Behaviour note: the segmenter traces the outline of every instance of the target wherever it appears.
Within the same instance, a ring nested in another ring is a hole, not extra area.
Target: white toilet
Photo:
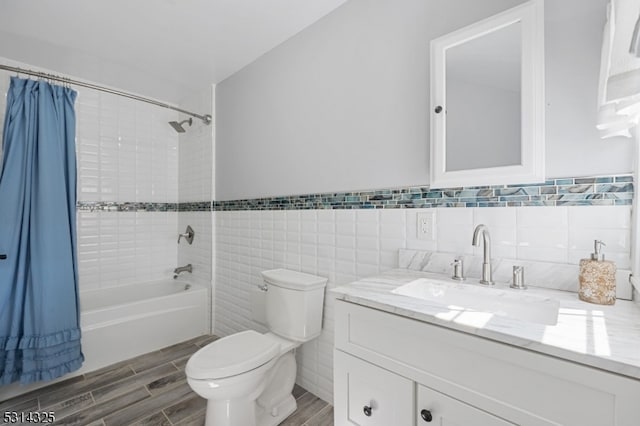
[[[220,339],[200,349],[189,360],[186,366],[187,381],[195,392],[207,400],[206,426],[276,426],[297,409],[292,392],[296,376],[295,348],[319,336],[321,332],[324,291],[327,279],[309,274],[282,269],[261,272],[265,286],[260,289],[266,290],[266,322],[270,332],[263,334],[250,330],[237,333]]]

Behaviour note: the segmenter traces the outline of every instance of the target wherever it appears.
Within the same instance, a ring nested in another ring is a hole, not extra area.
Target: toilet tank
[[[263,280],[267,286],[266,303],[266,319],[269,330],[275,334],[294,341],[305,342],[315,338],[321,333],[324,296],[324,290],[328,279],[309,274],[283,269],[277,269],[262,272]]]

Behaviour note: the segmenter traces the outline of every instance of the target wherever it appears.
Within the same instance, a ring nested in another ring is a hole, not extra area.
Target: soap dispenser
[[[592,253],[590,259],[580,259],[579,286],[579,299],[587,302],[604,305],[614,305],[616,298],[616,266],[614,262],[605,260],[601,247],[606,245],[601,241],[595,239],[594,244],[594,253]]]

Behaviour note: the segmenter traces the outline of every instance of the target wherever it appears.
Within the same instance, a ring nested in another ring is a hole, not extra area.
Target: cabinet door
[[[335,426],[349,425],[368,426],[409,426],[414,424],[414,382],[410,380],[335,349],[334,354],[334,412]]]
[[[458,400],[418,384],[417,394],[416,419],[416,426],[423,426],[434,425],[441,426],[502,426],[515,425],[512,423],[508,422]]]

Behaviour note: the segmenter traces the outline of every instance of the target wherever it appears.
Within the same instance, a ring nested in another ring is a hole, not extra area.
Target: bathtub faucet
[[[174,270],[174,274],[173,278],[176,279],[179,275],[179,274],[183,272],[187,272],[192,273],[192,264],[187,264],[187,265],[180,267],[175,268]]]

